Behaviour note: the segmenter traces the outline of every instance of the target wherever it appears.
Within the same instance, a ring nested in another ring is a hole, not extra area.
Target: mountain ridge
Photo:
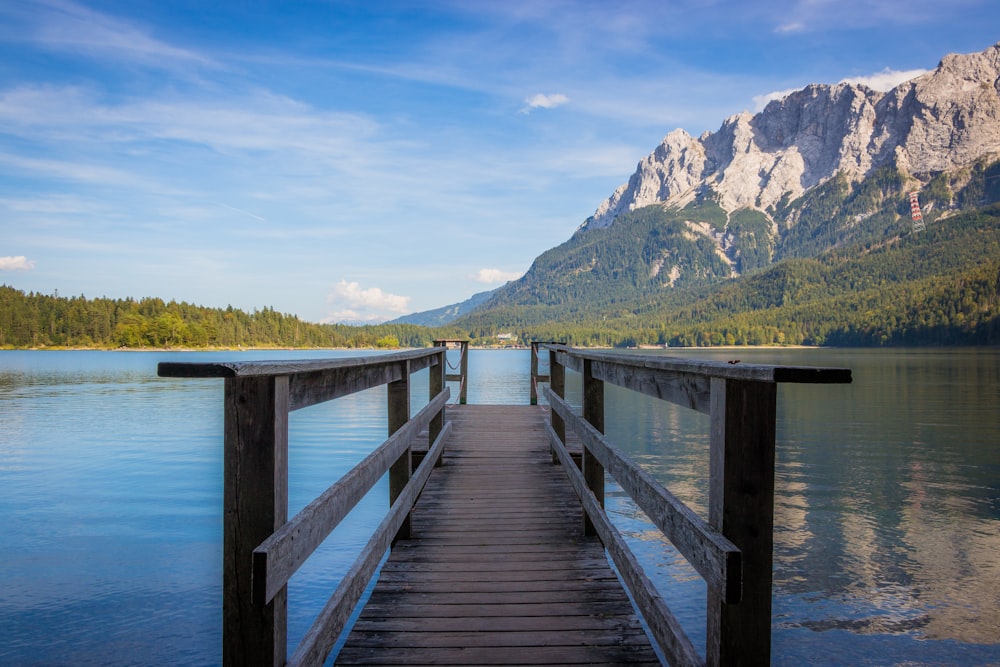
[[[707,132],[696,139],[680,128],[669,133],[655,150],[639,162],[635,172],[580,227],[595,229],[611,224],[621,213],[652,204],[683,200],[699,187],[711,187],[727,211],[747,207],[767,210],[787,195],[796,198],[841,172],[853,183],[862,180],[880,167],[892,163],[921,182],[935,173],[965,167],[988,155],[1000,156],[1000,42],[979,53],[945,56],[934,70],[881,93],[859,84],[812,84],[768,104],[755,116],[746,111],[727,118],[716,133]]]

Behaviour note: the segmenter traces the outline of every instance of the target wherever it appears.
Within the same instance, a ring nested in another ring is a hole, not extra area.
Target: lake
[[[772,662],[776,665],[1000,665],[1000,349],[845,350],[841,349],[670,349],[669,354],[749,362],[847,367],[853,370],[853,385],[779,385]],[[345,356],[341,351],[190,352],[4,351],[0,353],[0,514],[5,518],[0,553],[0,665],[213,665],[221,659],[222,381],[157,378],[158,361],[237,360]],[[707,417],[608,386],[606,430],[610,438],[685,501],[704,514],[707,500]],[[386,438],[384,387],[293,413],[290,422],[290,513],[298,510]],[[388,487],[383,479],[289,584],[289,636],[297,643],[386,510]],[[616,487],[609,484],[606,505],[698,647],[704,647],[705,585]],[[471,351],[469,403],[528,403],[528,351]],[[426,402],[425,370],[415,378],[414,412]],[[567,373],[569,399],[578,403],[579,377]]]

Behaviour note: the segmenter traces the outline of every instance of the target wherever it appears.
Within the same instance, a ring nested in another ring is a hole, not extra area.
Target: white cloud
[[[400,315],[408,313],[410,297],[391,294],[377,287],[362,288],[359,283],[341,280],[327,297],[328,303],[337,309],[323,321],[330,322],[376,322],[391,319],[391,315]]]
[[[518,278],[523,274],[514,272],[507,272],[497,269],[485,268],[480,270],[471,278],[475,281],[488,284],[504,283]]]
[[[29,260],[24,256],[7,256],[5,257],[0,257],[0,271],[26,271],[34,269],[35,265],[34,261]]]
[[[901,71],[895,71],[887,68],[880,72],[872,75],[846,78],[841,80],[840,83],[856,84],[860,84],[881,92],[887,92],[902,83],[909,80],[925,74],[928,70],[920,69]]]
[[[844,78],[837,83],[844,84],[850,84],[863,85],[880,92],[887,92],[904,82],[925,74],[929,70],[921,69],[902,71],[897,71],[887,68],[880,72],[870,75]],[[755,112],[761,112],[770,101],[783,99],[801,88],[794,88],[755,96],[753,98]]]
[[[548,95],[540,93],[525,99],[526,106],[522,109],[522,113],[529,113],[531,109],[540,108],[551,109],[560,106],[569,102],[568,96],[559,93]]]
[[[797,91],[800,88],[793,88],[780,91],[776,91],[769,93],[752,97],[754,104],[754,111],[759,112],[763,110],[769,102],[776,100],[780,100]]]
[[[792,22],[780,25],[775,28],[775,32],[782,34],[787,34],[791,33],[802,32],[805,28],[804,24],[800,22]]]

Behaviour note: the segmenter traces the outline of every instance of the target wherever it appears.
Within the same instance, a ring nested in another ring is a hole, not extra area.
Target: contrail
[[[236,212],[244,214],[257,220],[263,222],[269,222],[264,218],[245,210],[223,203],[216,202],[221,206],[229,209]]]

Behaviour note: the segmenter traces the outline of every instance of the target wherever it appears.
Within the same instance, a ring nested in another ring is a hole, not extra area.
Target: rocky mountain
[[[669,133],[654,151],[640,161],[632,177],[603,202],[568,241],[542,254],[523,277],[475,300],[434,313],[434,323],[485,326],[498,317],[476,317],[492,311],[515,323],[542,322],[560,318],[616,317],[660,307],[665,300],[682,303],[674,293],[765,270],[780,261],[810,257],[851,245],[879,246],[911,233],[909,193],[915,190],[928,223],[1000,201],[1000,50],[1000,43],[979,53],[945,56],[935,70],[882,93],[857,84],[812,85],[770,103],[756,116],[746,112],[727,118],[718,131],[695,138],[680,128]]]
[[[608,198],[582,226],[585,230],[608,226],[623,213],[657,203],[684,205],[698,192],[709,188],[717,194],[720,205],[728,211],[750,208],[766,211],[786,198],[794,199],[839,174],[850,183],[860,182],[880,168],[890,164],[924,184],[937,173],[968,167],[984,157],[1000,155],[1000,43],[978,54],[945,56],[936,69],[882,94],[860,84],[812,85],[771,103],[756,116],[745,112],[728,118],[717,132],[694,138],[680,128],[668,134],[652,153],[640,161],[634,174]]]

